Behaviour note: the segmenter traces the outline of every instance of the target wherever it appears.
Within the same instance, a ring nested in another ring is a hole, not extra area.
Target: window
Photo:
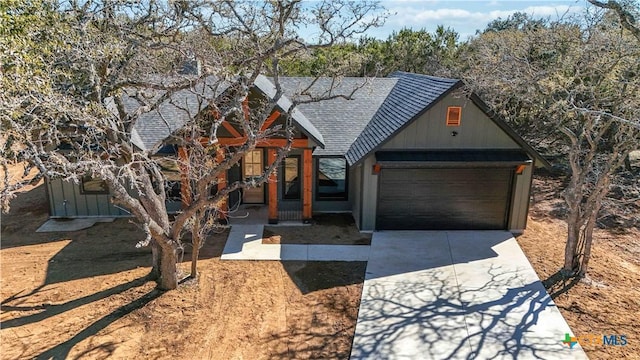
[[[81,188],[80,190],[81,194],[109,194],[109,190],[107,185],[104,180],[94,178],[90,176],[83,176],[81,183]]]
[[[283,198],[289,200],[299,200],[301,195],[300,176],[300,156],[290,156],[284,159],[284,168],[283,175],[284,173],[283,190]]]
[[[244,174],[246,178],[253,177],[259,177],[263,175],[264,169],[262,163],[262,149],[258,149],[247,152],[244,158]]]
[[[173,202],[181,201],[181,172],[178,160],[170,156],[157,158],[157,163],[161,171],[165,178],[165,193],[167,201],[175,201]]]
[[[448,107],[446,122],[447,127],[448,126],[460,126],[461,120],[461,107]]]
[[[316,176],[317,181],[316,192],[316,199],[321,200],[347,200],[347,166],[345,158],[318,158],[316,170],[317,171]]]

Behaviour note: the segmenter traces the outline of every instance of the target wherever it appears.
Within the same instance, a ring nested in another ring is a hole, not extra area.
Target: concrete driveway
[[[502,231],[387,231],[374,233],[351,354],[353,359],[587,359],[579,344],[571,349],[561,342],[567,333],[572,333],[517,243],[510,233]]]

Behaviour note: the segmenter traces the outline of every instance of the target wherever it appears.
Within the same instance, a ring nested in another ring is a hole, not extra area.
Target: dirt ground
[[[134,244],[143,237],[138,228],[124,219],[98,224],[89,229],[71,233],[34,233],[47,217],[44,190],[42,184],[18,197],[10,214],[2,216],[1,265],[0,359],[54,358],[175,359],[179,358],[198,359],[347,358],[351,345],[366,263],[296,262],[248,262],[218,261],[227,234],[220,234],[206,243],[199,263],[200,277],[198,282],[187,282],[176,291],[161,293],[144,277],[149,271],[150,254],[147,249],[135,249]],[[180,268],[187,272],[190,259],[187,253]]]
[[[276,262],[259,261],[249,262],[218,261],[226,234],[220,234],[209,240],[203,249],[199,281],[187,281],[176,291],[161,293],[154,290],[154,283],[146,280],[150,258],[148,250],[133,247],[142,236],[138,228],[124,219],[98,224],[90,229],[71,233],[35,233],[35,229],[47,219],[44,187],[40,185],[21,194],[13,204],[11,213],[1,217],[0,359],[47,358],[188,359],[257,359],[290,358],[345,359],[349,355],[366,263]],[[640,231],[633,229],[612,231],[597,230],[589,281],[565,284],[557,281],[554,275],[561,265],[565,232],[558,192],[560,185],[556,179],[543,178],[535,180],[535,196],[528,229],[518,240],[542,280],[546,281],[552,294],[575,335],[594,334],[627,335],[628,346],[584,346],[592,359],[640,358],[640,339],[637,328],[640,305]],[[306,242],[321,234],[336,240],[357,243],[370,239],[339,222],[323,233],[317,231],[324,220],[320,219],[314,226],[291,228],[268,228],[276,238],[268,241],[297,242],[302,230]],[[188,251],[179,267],[186,272],[190,261]]]
[[[636,228],[606,230],[600,229],[595,230],[591,259],[587,279],[579,282],[563,282],[556,273],[562,265],[566,235],[566,223],[561,220],[564,213],[559,193],[562,183],[558,178],[539,176],[534,181],[534,199],[526,232],[517,239],[531,263],[570,326],[575,336],[594,334],[599,336],[616,334],[627,336],[627,346],[598,346],[587,344],[582,344],[591,359],[640,359],[640,334],[638,330],[640,311],[640,230]]]
[[[318,244],[341,245],[370,245],[371,239],[371,234],[363,234],[358,231],[355,225],[353,218],[350,214],[323,214],[314,217],[312,224],[307,226],[269,226],[265,227],[263,235],[262,243],[267,244]]]

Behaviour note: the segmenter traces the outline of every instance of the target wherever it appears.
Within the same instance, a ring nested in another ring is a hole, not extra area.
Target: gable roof
[[[207,77],[204,81],[196,84],[193,88],[178,90],[156,108],[150,111],[141,113],[136,121],[131,133],[131,141],[135,146],[144,151],[151,150],[157,147],[172,134],[183,126],[193,116],[206,108],[207,104],[202,97],[212,97],[217,96],[226,90],[229,84],[214,77]],[[126,114],[134,114],[141,106],[140,102],[134,98],[132,94],[128,94],[125,88],[122,100]],[[149,101],[158,100],[165,92],[150,90],[145,95],[149,97]],[[113,98],[109,98],[105,101],[108,109],[117,114]]]
[[[203,101],[203,97],[209,98],[219,96],[230,86],[228,82],[221,81],[215,77],[211,76],[206,78],[191,89],[185,89],[177,91],[155,109],[151,111],[142,113],[137,120],[131,134],[131,140],[133,144],[142,150],[151,150],[157,147],[165,140],[197,114],[208,106],[207,102]],[[293,109],[291,116],[295,125],[321,148],[325,146],[322,134],[298,109]],[[264,75],[259,75],[254,82],[255,87],[272,100],[276,93],[275,87]],[[122,98],[126,113],[131,114],[138,110],[141,105],[134,97],[125,94]],[[286,96],[282,96],[276,105],[284,111],[288,111],[293,104]],[[110,97],[107,101],[107,107],[115,112],[115,103]],[[162,97],[163,92],[158,91],[151,94],[151,99]]]
[[[291,111],[290,115],[294,123],[301,131],[304,134],[311,139],[323,149],[325,146],[325,141],[323,135],[305,115],[296,107]],[[258,75],[254,82],[254,85],[269,98],[272,99],[276,96],[277,91],[275,85],[266,77],[262,75]],[[293,104],[287,97],[286,92],[280,98],[277,103],[277,106],[285,112],[289,111]]]
[[[418,118],[449,93],[464,84],[461,80],[443,78],[404,72],[395,72],[387,78],[375,78],[345,77],[336,82],[334,78],[284,77],[279,78],[284,94],[276,104],[282,111],[289,111],[292,105],[290,98],[301,97],[300,92],[310,86],[309,92],[315,96],[338,95],[349,96],[354,89],[359,89],[348,99],[341,97],[316,102],[304,103],[291,110],[291,116],[295,125],[318,146],[313,154],[317,156],[345,156],[351,167],[382,146],[396,134]],[[230,86],[211,76],[193,88],[178,91],[155,110],[141,114],[131,134],[131,142],[142,150],[151,150],[157,147],[172,134],[186,123],[192,115],[204,110],[207,105],[200,97],[217,97]],[[476,95],[472,94],[470,98],[489,118],[528,153],[546,167],[550,167],[549,163]],[[275,85],[266,77],[259,74],[253,85],[266,96],[272,99],[277,95]],[[140,107],[139,102],[130,96],[122,96],[126,113],[133,113]],[[113,99],[107,99],[107,107],[115,112]],[[160,91],[152,96],[162,96]]]
[[[389,77],[397,79],[397,83],[373,117],[346,153],[345,157],[352,167],[367,155],[380,147],[385,143],[395,134],[405,127],[454,89],[462,85],[462,81],[455,79],[449,79],[417,74],[402,72],[394,72]]]
[[[370,154],[381,147],[395,135],[422,115],[444,97],[454,90],[464,85],[462,80],[442,78],[419,74],[403,72],[393,72],[390,77],[397,78],[398,82],[372,119],[348,150],[345,156],[350,166],[357,164]],[[503,131],[533,158],[540,162],[545,167],[551,167],[550,163],[545,159],[520,136],[476,94],[471,94],[470,99],[477,106]]]
[[[306,99],[299,94],[311,85],[309,92],[315,97],[338,95],[349,96],[354,89],[358,90],[348,99],[338,97],[326,100],[301,104],[297,107],[315,126],[324,135],[325,145],[324,149],[316,148],[312,154],[319,156],[343,156],[365,127],[388,96],[398,80],[394,78],[376,78],[346,77],[336,80],[331,78],[291,77],[280,77],[279,81],[285,94],[293,99]]]

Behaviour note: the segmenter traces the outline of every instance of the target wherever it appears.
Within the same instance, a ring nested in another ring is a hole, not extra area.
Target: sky
[[[484,29],[490,21],[499,17],[505,18],[517,11],[526,13],[534,17],[544,18],[549,17],[555,19],[567,13],[579,12],[586,7],[586,0],[578,0],[516,1],[483,1],[479,0],[473,1],[456,0],[452,1],[422,0],[381,0],[382,5],[391,13],[383,27],[370,30],[368,36],[385,39],[394,31],[398,31],[405,27],[417,30],[424,28],[431,33],[441,24],[454,30],[460,34],[460,40],[464,40],[475,34],[476,30]]]

